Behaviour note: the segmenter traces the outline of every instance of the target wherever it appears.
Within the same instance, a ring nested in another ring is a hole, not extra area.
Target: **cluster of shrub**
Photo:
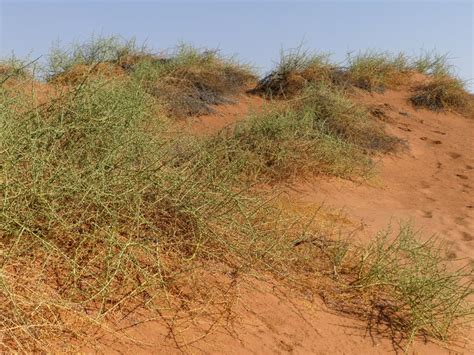
[[[326,278],[324,294],[333,294],[336,306],[343,303],[337,294],[351,294],[351,299],[359,300],[359,316],[367,316],[381,302],[389,305],[389,314],[380,314],[379,321],[390,317],[390,324],[410,340],[421,333],[445,340],[451,333],[454,326],[473,310],[467,301],[472,286],[464,283],[467,271],[449,272],[437,244],[420,242],[412,230],[404,227],[393,239],[381,236],[365,247],[313,237],[322,233],[321,227],[287,215],[255,192],[254,183],[273,183],[305,174],[328,174],[352,179],[373,172],[372,155],[391,151],[399,144],[367,110],[350,99],[351,87],[379,91],[405,82],[401,78],[415,71],[427,74],[428,82],[414,92],[413,103],[437,109],[463,109],[465,92],[460,81],[449,74],[444,57],[423,57],[412,63],[401,57],[370,53],[350,58],[348,68],[334,67],[325,56],[296,52],[283,55],[277,68],[260,81],[250,67],[224,57],[217,52],[181,46],[170,55],[155,55],[129,41],[110,38],[74,46],[69,50],[55,49],[50,56],[46,80],[52,85],[67,86],[39,105],[35,99],[35,88],[18,90],[22,82],[34,80],[23,63],[13,60],[0,67],[1,82],[0,93],[0,185],[2,210],[0,221],[0,347],[6,350],[45,350],[53,336],[78,336],[70,319],[96,323],[107,316],[136,306],[153,308],[164,299],[179,298],[181,288],[192,284],[200,298],[209,293],[208,277],[199,278],[193,272],[211,262],[241,272],[256,270],[293,280]],[[211,113],[213,105],[229,101],[237,94],[251,91],[267,97],[270,105],[233,127],[203,138],[176,131],[170,118]],[[19,84],[5,84],[15,78]],[[67,312],[75,317],[62,317]],[[207,289],[199,294],[199,286]]]

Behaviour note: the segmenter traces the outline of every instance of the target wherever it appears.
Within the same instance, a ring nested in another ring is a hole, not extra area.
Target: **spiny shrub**
[[[416,86],[410,100],[417,107],[425,107],[434,111],[447,110],[452,110],[461,112],[465,112],[470,107],[470,98],[464,87],[464,83],[460,80],[454,77],[446,75],[439,75],[432,78],[426,83]]]
[[[448,54],[439,54],[433,51],[429,52],[425,52],[420,55],[412,60],[412,65],[413,69],[420,73],[432,76],[453,76],[453,67],[449,64],[448,59],[449,61]]]
[[[474,309],[468,301],[473,292],[472,285],[472,271],[465,267],[453,272],[445,256],[445,248],[433,239],[425,241],[420,240],[409,224],[402,226],[398,234],[393,238],[391,231],[382,232],[361,254],[358,268],[357,279],[353,284],[356,289],[360,289],[370,295],[371,303],[375,313],[373,323],[388,325],[392,331],[400,332],[407,337],[410,343],[416,335],[426,335],[442,340],[447,340],[461,320],[472,319]]]
[[[212,137],[209,142],[211,149],[220,152],[224,161],[242,162],[238,166],[242,172],[258,180],[260,175],[272,180],[284,179],[303,173],[322,174],[331,174],[346,177],[368,173],[372,164],[368,153],[380,150],[385,151],[392,149],[395,144],[395,140],[387,136],[379,126],[370,118],[368,113],[345,97],[343,93],[327,85],[319,84],[306,89],[297,102],[283,109],[276,109],[254,114],[230,131],[224,131],[216,137]]]
[[[10,79],[31,79],[32,77],[31,68],[31,64],[29,67],[27,62],[20,59],[13,55],[11,57],[4,59],[0,60],[0,85],[4,83]]]
[[[102,37],[94,37],[83,43],[74,42],[66,48],[56,43],[52,48],[48,57],[46,76],[47,80],[58,80],[69,84],[67,73],[77,67],[76,71],[86,73],[97,65],[107,63],[110,70],[119,70],[111,67],[113,66],[128,69],[136,59],[143,57],[147,58],[151,56],[148,50],[145,46],[137,46],[135,39],[126,40],[118,36]]]
[[[357,87],[370,91],[375,91],[382,92],[388,87],[392,87],[401,83],[407,76],[411,70],[410,61],[404,54],[393,55],[387,52],[367,51],[354,56],[350,54],[347,56],[348,75],[352,84]]]
[[[386,134],[382,125],[372,120],[367,109],[357,104],[346,95],[343,89],[323,84],[309,86],[302,96],[301,100],[296,101],[296,107],[303,110],[309,109],[315,120],[324,122],[326,132],[331,135],[342,139],[370,152],[381,152],[386,153],[393,150],[399,142],[397,139]]]
[[[187,45],[180,45],[175,51],[162,60],[148,61],[141,62],[136,68],[133,75],[138,80],[143,83],[150,93],[167,106],[172,115],[177,116],[201,115],[213,112],[212,106],[220,103],[231,102],[232,96],[247,89],[250,83],[255,82],[255,75],[250,67],[239,63],[231,59],[222,57],[216,50],[200,50]]]
[[[194,268],[189,265],[196,258],[221,260],[222,253],[232,242],[252,233],[251,224],[245,223],[246,200],[226,187],[225,180],[209,179],[205,173],[204,159],[179,159],[182,155],[176,154],[169,136],[164,134],[157,118],[152,116],[153,99],[134,83],[93,81],[68,92],[49,104],[32,109],[26,94],[25,102],[2,95],[0,115],[0,199],[1,203],[0,236],[0,326],[2,333],[0,347],[5,350],[20,349],[27,351],[43,348],[52,334],[60,338],[73,332],[75,322],[90,318],[100,319],[107,314],[141,302],[149,302],[163,292],[181,275]],[[199,151],[191,141],[186,148],[196,152],[187,157],[199,157]]]
[[[269,97],[285,97],[289,98],[301,93],[308,85],[320,82],[331,82],[336,70],[329,62],[329,56],[326,54],[314,54],[304,50],[300,46],[295,50],[291,50],[287,52],[281,51],[280,60],[275,69],[259,81],[257,85],[251,92],[262,94]]]

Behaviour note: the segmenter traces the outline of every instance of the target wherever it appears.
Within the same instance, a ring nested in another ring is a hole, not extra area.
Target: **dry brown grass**
[[[411,102],[417,107],[424,107],[436,111],[448,110],[457,111],[463,113],[472,113],[472,108],[471,97],[467,92],[462,81],[456,78],[445,75],[434,77],[426,83],[416,86],[413,90],[413,94],[410,98]]]
[[[143,82],[148,91],[167,107],[170,115],[177,117],[195,116],[213,112],[212,106],[231,102],[234,95],[245,92],[255,81],[256,77],[250,67],[241,64],[228,58],[222,57],[217,51],[207,50],[201,50],[185,45],[181,45],[172,53],[160,60],[142,62],[136,66],[133,75],[135,79]]]
[[[352,55],[348,55],[347,61],[348,65],[347,72],[350,83],[359,88],[369,91],[383,92],[386,88],[395,88],[402,84],[406,84],[410,79],[414,71],[413,66],[409,59],[404,54],[392,55],[391,53],[374,51],[367,51]]]
[[[295,50],[281,53],[280,60],[275,69],[259,81],[252,92],[275,98],[290,98],[302,93],[307,86],[319,83],[330,83],[332,80],[341,79],[341,75],[337,76],[338,70],[328,62],[328,55],[322,54],[314,54],[303,50],[300,46]]]
[[[253,78],[253,77],[237,70],[221,68],[217,65],[213,68],[205,68],[199,65],[188,66],[190,67],[178,68],[171,71],[164,77],[157,80],[153,85],[152,94],[164,102],[172,115],[179,117],[192,116],[207,114],[214,112],[211,106],[226,103],[231,103],[234,95],[244,92]]]

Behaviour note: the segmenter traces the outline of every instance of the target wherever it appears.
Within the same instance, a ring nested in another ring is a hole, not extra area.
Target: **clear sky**
[[[135,36],[139,42],[145,41],[155,49],[171,48],[181,40],[195,45],[221,49],[224,54],[234,55],[255,65],[264,73],[278,59],[280,48],[293,48],[303,40],[307,48],[331,52],[335,61],[342,60],[347,52],[368,49],[378,49],[396,52],[401,50],[411,55],[416,54],[423,50],[435,50],[441,53],[448,52],[461,77],[468,80],[474,78],[474,8],[473,1],[399,1],[391,0],[369,1],[288,1],[253,0],[229,1],[224,0],[204,1],[122,1],[118,0],[86,1],[65,0],[48,1],[0,0],[0,47],[2,56],[10,55],[13,50],[18,56],[46,54],[53,41],[60,39],[65,44],[75,40],[89,39],[92,33],[104,35],[117,34],[127,38]]]

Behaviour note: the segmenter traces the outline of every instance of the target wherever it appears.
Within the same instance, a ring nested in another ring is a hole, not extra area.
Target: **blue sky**
[[[65,44],[75,40],[89,39],[92,33],[104,35],[117,34],[128,38],[135,36],[139,42],[145,41],[155,49],[172,48],[178,41],[186,41],[196,45],[221,49],[223,53],[236,56],[257,66],[264,73],[278,58],[280,49],[296,47],[302,40],[307,48],[331,52],[335,61],[342,60],[347,52],[368,49],[390,50],[394,52],[403,51],[411,55],[418,54],[422,50],[435,50],[441,53],[448,53],[460,76],[467,80],[474,77],[474,51],[473,46],[474,18],[474,6],[472,1],[325,1],[271,1],[267,0],[219,1],[114,1],[110,0],[94,1],[46,1],[0,0],[0,48],[2,57],[8,55],[13,51],[19,56],[46,54],[53,41],[60,39]]]

